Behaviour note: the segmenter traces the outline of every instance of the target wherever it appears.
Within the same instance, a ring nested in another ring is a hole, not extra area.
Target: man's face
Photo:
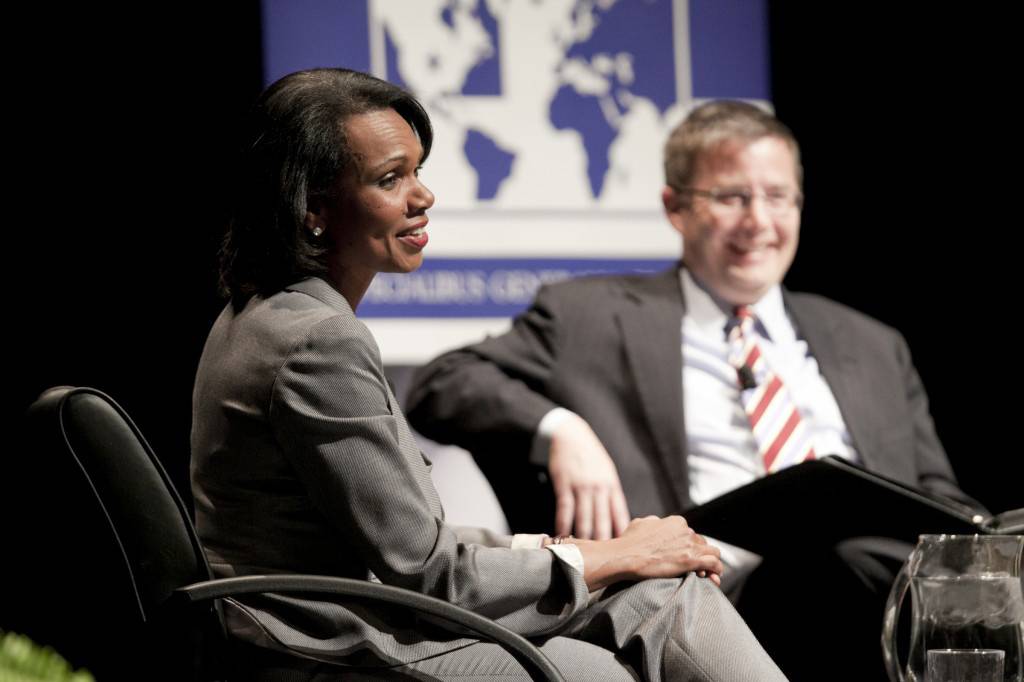
[[[767,137],[752,141],[727,141],[698,156],[691,187],[696,193],[663,189],[663,200],[670,223],[684,236],[683,261],[692,274],[719,297],[734,305],[755,303],[773,286],[781,281],[792,262],[797,247],[800,221],[799,189],[795,159],[789,145],[780,138]]]

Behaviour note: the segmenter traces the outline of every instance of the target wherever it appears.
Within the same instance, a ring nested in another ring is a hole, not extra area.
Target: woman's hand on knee
[[[632,520],[621,536],[610,540],[588,542],[577,541],[584,558],[584,577],[589,589],[594,590],[624,580],[640,580],[650,578],[677,577],[689,572],[695,572],[702,577],[708,576],[718,585],[723,568],[719,550],[690,528],[682,516],[661,518],[650,516]]]

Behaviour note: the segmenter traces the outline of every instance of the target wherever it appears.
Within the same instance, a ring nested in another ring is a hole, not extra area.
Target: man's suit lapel
[[[677,509],[683,510],[688,502],[688,477],[685,459],[685,427],[683,421],[681,325],[684,308],[677,269],[656,276],[628,280],[617,317],[629,367],[632,373],[643,410],[665,472],[671,482],[671,488],[675,494]]]
[[[861,418],[865,412],[859,408],[866,396],[870,395],[871,386],[865,386],[856,348],[851,347],[851,335],[844,332],[842,320],[835,316],[814,315],[803,302],[800,295],[783,290],[785,305],[793,319],[798,335],[805,340],[836,401],[853,442],[865,465],[872,467],[871,457],[874,451],[875,435],[874,429]]]

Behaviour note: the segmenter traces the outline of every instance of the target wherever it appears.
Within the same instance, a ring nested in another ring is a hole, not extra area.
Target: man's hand
[[[606,539],[623,534],[630,522],[629,511],[613,461],[587,422],[573,413],[560,422],[551,437],[548,468],[556,498],[555,532],[559,535],[573,534],[582,539]]]

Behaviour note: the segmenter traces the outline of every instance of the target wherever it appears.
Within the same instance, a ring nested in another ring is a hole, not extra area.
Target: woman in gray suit
[[[768,680],[782,677],[716,587],[722,566],[717,553],[679,517],[637,519],[614,541],[588,542],[529,536],[508,537],[447,525],[429,470],[386,380],[376,343],[354,312],[377,272],[409,272],[419,267],[427,241],[427,212],[435,199],[417,175],[431,148],[432,132],[427,114],[409,93],[371,76],[342,69],[320,69],[291,74],[269,87],[253,110],[236,179],[232,219],[222,252],[222,284],[230,300],[207,339],[195,385],[191,472],[198,530],[216,575],[311,573],[377,580],[438,597],[479,613],[542,643],[542,649],[568,674],[579,679],[631,679],[630,670],[646,679]],[[238,637],[266,648],[295,650],[311,657],[421,678],[516,677],[516,665],[493,645],[414,629],[398,615],[310,599],[268,594],[227,605],[228,625]]]

